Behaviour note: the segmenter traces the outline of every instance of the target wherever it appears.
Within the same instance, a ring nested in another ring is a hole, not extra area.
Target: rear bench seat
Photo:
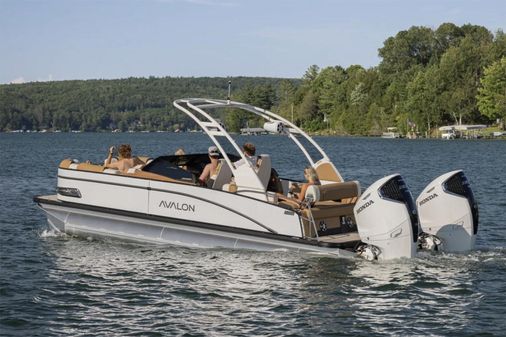
[[[354,219],[353,212],[353,208],[361,192],[359,181],[348,181],[350,182],[332,183],[318,186],[320,194],[320,199],[312,205],[310,209],[303,209],[302,214],[304,218],[309,219],[311,212],[318,230],[320,225],[324,226],[328,229],[337,229],[341,227],[341,216],[348,216]],[[306,236],[315,236],[314,229],[307,219],[303,221],[304,232]]]
[[[88,163],[76,163],[69,159],[65,159],[60,163],[59,168],[76,170],[79,171],[91,172],[100,173],[121,175],[134,177],[152,180],[168,182],[173,182],[186,184],[193,185],[193,183],[179,180],[172,179],[161,175],[136,169],[131,172],[124,173],[118,170],[114,169],[105,168],[105,166]]]

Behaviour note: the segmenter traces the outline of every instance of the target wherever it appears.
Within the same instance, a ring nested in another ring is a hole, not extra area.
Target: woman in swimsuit
[[[200,177],[199,178],[199,182],[203,185],[209,185],[209,181],[214,181],[216,178],[218,172],[219,166],[219,157],[220,155],[217,147],[215,146],[211,146],[208,150],[208,154],[211,161],[210,163],[206,165]]]
[[[299,193],[294,193],[295,198],[300,202],[304,200],[306,192],[309,186],[314,185],[321,185],[321,184],[315,169],[312,167],[306,167],[304,170],[304,175],[308,183],[304,183],[301,187],[301,189]]]

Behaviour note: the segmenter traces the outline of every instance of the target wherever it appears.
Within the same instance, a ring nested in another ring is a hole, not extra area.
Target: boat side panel
[[[257,199],[245,197],[237,194],[190,185],[133,178],[127,176],[68,170],[59,170],[58,187],[70,187],[79,189],[82,197],[78,198],[58,195],[59,200],[70,202],[154,215],[184,219],[188,220],[266,232],[270,232],[297,237],[302,237],[302,231],[300,219],[297,213]]]
[[[263,231],[271,231],[280,234],[298,237],[302,237],[302,231],[298,214],[274,205],[256,199],[244,197],[236,194],[193,186],[179,185],[161,182],[150,181],[151,189],[149,199],[149,214],[167,217],[174,217],[242,228]]]
[[[221,224],[246,229],[267,232],[268,230],[253,221],[246,216],[237,212],[233,212],[231,208],[226,206],[226,200],[219,200],[217,197],[213,202],[208,199],[199,199],[192,196],[180,192],[151,190],[149,193],[149,208],[148,213],[154,215],[188,220],[198,222],[206,222],[214,224]]]
[[[128,176],[119,174],[111,174],[100,172],[93,172],[77,170],[58,168],[58,177],[66,177],[76,179],[89,180],[113,184],[126,184],[130,186],[146,188],[149,184],[149,180],[141,178],[133,177]]]
[[[137,187],[129,186],[85,180],[68,179],[58,176],[58,187],[66,187],[77,188],[81,194],[81,198],[64,196],[59,194],[58,199],[63,201],[74,202],[104,207],[124,209],[136,212],[148,213],[148,191],[147,186],[143,187]]]
[[[156,242],[160,240],[162,228],[155,226],[147,226],[139,223],[139,221],[135,219],[123,218],[119,219],[112,217],[96,217],[73,212],[69,214],[65,227],[67,233],[82,236],[87,233],[99,233],[103,236],[110,237],[128,238],[135,241],[147,242]]]

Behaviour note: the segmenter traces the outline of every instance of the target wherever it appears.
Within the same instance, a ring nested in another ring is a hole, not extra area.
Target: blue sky
[[[301,77],[310,65],[326,66],[359,64],[368,67],[377,65],[380,60],[376,54],[386,38],[415,24],[435,28],[443,22],[452,22],[459,25],[467,23],[482,25],[494,32],[498,29],[506,30],[506,0],[352,0],[348,1],[314,0],[122,0],[0,0],[0,83],[56,80],[161,76],[240,76]]]

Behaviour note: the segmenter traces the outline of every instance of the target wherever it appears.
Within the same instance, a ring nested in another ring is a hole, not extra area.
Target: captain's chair
[[[222,189],[224,184],[228,184],[231,181],[232,177],[232,172],[230,168],[226,162],[225,159],[220,159],[219,162],[218,167],[218,171],[216,175],[216,178],[213,183],[212,188],[215,189]]]
[[[258,156],[258,158],[256,172],[264,188],[267,188],[271,175],[271,166],[272,168],[270,155],[266,154],[262,154]]]

